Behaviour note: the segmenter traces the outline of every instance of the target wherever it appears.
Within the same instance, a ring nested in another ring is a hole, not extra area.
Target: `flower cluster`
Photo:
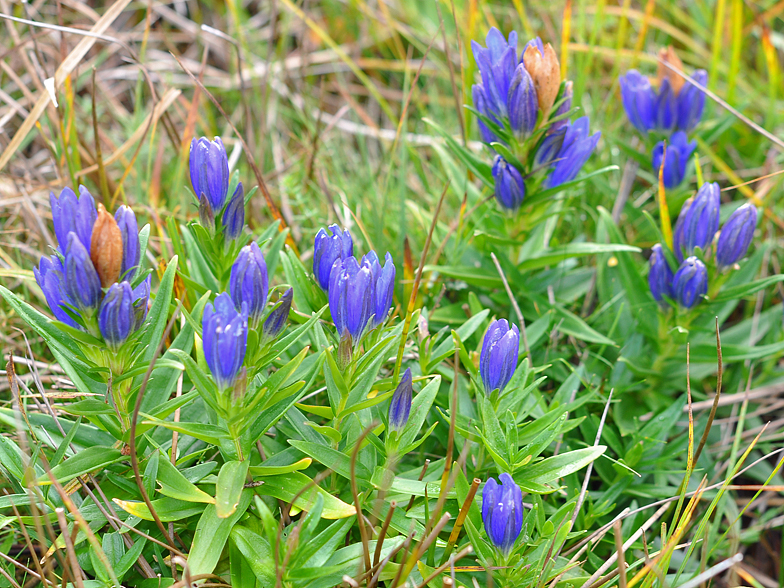
[[[58,247],[52,256],[42,258],[34,273],[37,281],[55,318],[61,322],[102,338],[110,349],[117,350],[140,328],[146,318],[150,291],[150,276],[133,288],[131,284],[139,268],[141,254],[138,225],[135,215],[129,207],[122,205],[113,218],[100,203],[96,208],[95,199],[84,186],[79,186],[79,196],[70,188],[64,188],[58,196],[50,194],[53,221]]]
[[[472,40],[472,49],[482,82],[472,86],[473,105],[480,116],[478,123],[483,140],[488,144],[503,143],[506,156],[511,152],[515,157],[511,160],[497,154],[492,169],[496,198],[504,209],[516,210],[522,203],[527,191],[541,182],[543,173],[547,172],[546,187],[553,188],[574,179],[596,146],[601,133],[590,134],[588,117],[583,117],[573,122],[568,121],[572,99],[572,84],[568,81],[562,84],[559,61],[552,46],[536,38],[527,43],[518,56],[517,49],[517,33],[513,30],[506,40],[497,28],[492,28],[486,38],[486,48]]]
[[[248,330],[260,330],[259,336],[261,344],[269,343],[281,333],[287,321],[293,300],[293,290],[289,288],[268,314],[264,317],[268,303],[269,279],[266,261],[257,243],[253,242],[241,249],[231,268],[228,293],[224,292],[216,297],[214,304],[207,303],[202,318],[202,332],[204,353],[207,364],[220,390],[232,387],[240,374],[247,352]]]
[[[509,382],[517,367],[520,339],[518,327],[514,325],[510,326],[506,319],[492,321],[484,337],[479,366],[481,377],[487,396],[497,389],[501,393]]]
[[[488,479],[483,489],[482,496],[482,518],[485,530],[491,543],[501,551],[505,556],[509,555],[522,529],[523,519],[523,506],[521,489],[508,473],[503,473],[499,476],[500,484],[493,478]]]
[[[655,244],[650,259],[649,286],[654,299],[665,306],[668,298],[674,300],[681,306],[688,309],[699,303],[708,292],[709,276],[705,260],[719,228],[720,189],[717,183],[704,183],[696,195],[685,202],[677,219],[673,233],[673,253],[680,265],[674,275],[662,244]],[[717,270],[721,271],[733,265],[745,256],[752,239],[757,220],[757,209],[747,202],[734,211],[722,227],[716,242],[714,259]]]
[[[190,148],[189,165],[192,186],[199,203],[199,214],[200,224],[212,232],[216,229],[216,219],[220,219],[222,230],[227,241],[236,240],[241,234],[245,220],[245,197],[242,182],[238,183],[231,198],[228,198],[229,186],[229,170],[227,153],[221,139],[217,137],[211,142],[205,137],[192,140]]]
[[[355,345],[366,332],[381,325],[386,319],[392,304],[396,269],[390,253],[386,253],[383,266],[376,252],[371,251],[358,260],[353,254],[353,241],[348,231],[341,231],[337,225],[331,225],[329,234],[323,228],[317,233],[314,244],[314,275],[319,286],[327,292],[330,310],[339,337],[350,336]]]
[[[694,129],[701,119],[706,98],[701,90],[677,73],[660,63],[654,89],[649,79],[633,68],[620,78],[621,97],[624,108],[632,125],[647,136],[652,132],[669,136],[669,142],[660,141],[653,146],[652,157],[653,169],[657,176],[663,164],[664,168],[662,173],[664,186],[669,189],[674,188],[683,182],[686,175],[687,162],[696,148],[696,141],[689,142],[687,133]],[[682,71],[683,65],[671,46],[660,51],[659,59]],[[702,86],[707,85],[707,71],[700,69],[693,74],[693,79]]]

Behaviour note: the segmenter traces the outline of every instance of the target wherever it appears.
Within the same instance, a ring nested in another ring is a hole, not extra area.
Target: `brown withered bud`
[[[548,114],[558,94],[561,81],[560,64],[552,45],[548,43],[544,47],[544,57],[535,45],[529,45],[525,51],[523,58],[524,65],[533,80],[537,94],[538,104],[544,115]]]
[[[99,202],[97,219],[94,224],[91,239],[91,259],[100,278],[102,287],[106,288],[117,281],[120,275],[123,256],[123,246],[121,232],[114,218],[105,209]]]
[[[685,82],[684,78],[671,69],[665,66],[662,61],[667,63],[678,69],[679,71],[683,71],[683,64],[671,45],[660,50],[658,56],[660,60],[657,72],[657,80],[660,86],[664,79],[668,80],[675,95],[678,95]]]

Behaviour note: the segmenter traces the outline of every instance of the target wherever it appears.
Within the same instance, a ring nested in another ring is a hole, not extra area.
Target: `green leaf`
[[[351,480],[350,469],[350,457],[347,455],[335,449],[319,444],[304,441],[289,439],[288,443],[312,458],[331,469],[341,476],[347,479]],[[355,467],[356,477],[361,480],[369,481],[371,477],[370,473],[364,465],[357,460]]]
[[[780,274],[731,287],[725,288],[710,302],[715,303],[721,303],[742,298],[757,292],[784,280],[784,274]]]
[[[228,432],[220,426],[200,423],[180,422],[176,422],[164,421],[142,413],[142,415],[145,419],[144,424],[161,426],[170,430],[178,432],[215,445],[220,445],[222,439],[229,439]]]
[[[162,522],[172,522],[179,521],[203,512],[205,506],[200,503],[187,502],[171,498],[166,497],[160,499],[151,501],[154,510]],[[112,501],[125,511],[134,516],[147,521],[155,521],[146,503],[142,502],[122,500],[114,497]]]
[[[188,480],[182,472],[177,468],[167,459],[161,459],[159,463],[157,479],[160,486],[159,492],[165,496],[176,499],[188,502],[208,503],[215,503],[215,498],[201,490]]]
[[[239,504],[245,482],[246,482],[250,460],[241,461],[229,461],[224,464],[219,472],[216,486],[215,509],[218,518],[227,518],[235,512]]]
[[[384,487],[388,487],[388,491],[392,493],[397,493],[424,497],[426,493],[425,489],[427,488],[427,496],[432,497],[439,497],[441,488],[440,482],[426,482],[415,479],[403,478],[399,476],[395,476],[390,485],[385,483],[386,470],[382,468],[377,468],[373,475],[371,482],[378,490]],[[447,500],[456,498],[456,494],[454,488],[446,493]]]
[[[211,504],[206,506],[196,528],[191,549],[188,556],[188,563],[190,572],[193,576],[212,573],[220,559],[223,549],[231,531],[239,519],[243,516],[249,505],[253,494],[252,490],[245,490],[240,497],[239,503],[231,516],[227,518],[222,518],[217,515],[216,506]]]
[[[641,251],[640,248],[632,246],[619,244],[607,244],[582,242],[568,244],[560,247],[553,247],[539,251],[534,255],[522,261],[518,266],[519,271],[537,269],[547,266],[554,266],[566,259],[605,253],[614,253],[618,252],[637,253]]]
[[[283,474],[306,469],[312,464],[312,459],[308,457],[307,458],[303,458],[293,464],[282,466],[261,465],[257,466],[252,466],[249,468],[249,472],[253,478]]]
[[[275,571],[276,567],[273,552],[268,541],[260,535],[241,525],[236,525],[231,531],[231,540],[242,554],[262,587],[271,587],[275,585],[276,581]]]
[[[101,469],[107,466],[122,460],[124,457],[118,448],[94,446],[83,449],[72,457],[51,469],[51,475],[55,477],[61,484],[92,471]],[[37,483],[41,485],[46,485],[51,484],[50,476],[46,474],[38,478]]]
[[[539,484],[546,484],[580,470],[596,459],[606,451],[606,446],[598,445],[569,452],[548,458],[538,463],[528,466],[515,476],[515,481],[528,482]]]
[[[322,518],[327,519],[338,519],[357,515],[354,506],[348,504],[328,493],[317,485],[307,476],[299,472],[294,472],[288,474],[266,477],[262,486],[256,488],[257,493],[274,497],[287,502],[292,502],[297,495],[299,497],[292,503],[299,509],[309,511],[315,503],[317,493],[323,494],[324,502]]]

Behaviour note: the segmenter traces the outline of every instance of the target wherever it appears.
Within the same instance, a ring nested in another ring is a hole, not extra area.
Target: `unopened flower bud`
[[[265,342],[276,338],[282,332],[286,325],[291,308],[293,299],[293,289],[289,288],[283,295],[276,305],[265,320],[262,329],[262,337]]]
[[[544,45],[542,52],[536,45],[528,45],[523,56],[524,65],[534,82],[539,106],[545,115],[549,112],[558,94],[561,82],[560,65],[556,54],[550,43]]]
[[[117,281],[120,275],[123,259],[123,246],[122,233],[115,220],[105,209],[102,204],[98,204],[98,212],[91,236],[90,257],[100,279],[102,288],[107,288]]]
[[[245,221],[245,204],[244,191],[241,181],[237,186],[233,195],[225,209],[223,216],[223,225],[225,229],[225,237],[229,240],[235,240],[241,235]]]
[[[660,85],[664,79],[667,79],[675,95],[679,94],[685,82],[684,78],[679,74],[667,67],[664,63],[668,63],[680,71],[683,71],[683,64],[671,45],[660,50],[658,56],[660,60],[658,66],[657,75],[657,79]]]
[[[412,377],[410,368],[405,370],[398,385],[393,394],[389,410],[389,426],[391,430],[398,431],[402,430],[408,422],[411,408],[413,391],[412,386]]]

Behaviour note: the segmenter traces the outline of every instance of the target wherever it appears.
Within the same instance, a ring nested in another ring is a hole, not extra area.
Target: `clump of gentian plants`
[[[149,272],[139,272],[142,250],[138,225],[134,212],[127,205],[120,206],[112,217],[101,203],[96,206],[95,199],[84,186],[79,186],[79,195],[66,186],[58,196],[51,192],[50,201],[57,247],[51,256],[43,258],[33,273],[60,328],[71,335],[86,359],[98,367],[106,380],[115,383],[112,389],[112,400],[120,417],[123,428],[128,427],[130,378],[119,379],[135,362],[140,331],[147,316],[151,284]],[[143,238],[145,242],[150,229],[145,228]]]
[[[663,163],[662,179],[665,188],[673,189],[682,184],[686,177],[690,159],[697,146],[696,141],[689,141],[688,134],[692,132],[701,120],[705,103],[705,94],[696,86],[662,63],[667,62],[682,72],[684,66],[671,46],[659,52],[660,62],[656,79],[650,79],[635,69],[630,70],[620,78],[622,104],[630,122],[642,135],[646,146],[650,153],[654,175],[657,179]],[[691,77],[702,86],[706,86],[708,77],[706,70],[698,69]]]
[[[551,44],[544,44],[538,37],[528,42],[518,55],[518,34],[513,30],[506,40],[498,29],[492,28],[487,35],[485,48],[474,40],[471,46],[482,81],[472,86],[473,104],[482,138],[496,153],[492,169],[495,198],[505,210],[516,211],[528,195],[536,194],[542,187],[552,189],[574,180],[599,141],[600,133],[590,134],[588,117],[584,116],[572,121],[572,82],[562,81],[559,60]]]
[[[705,299],[715,296],[737,263],[746,256],[757,222],[757,208],[751,203],[744,203],[732,213],[719,231],[720,189],[716,182],[703,184],[694,196],[686,201],[682,207],[672,233],[672,247],[657,243],[652,250],[648,280],[651,293],[664,311],[674,306],[689,311]]]

